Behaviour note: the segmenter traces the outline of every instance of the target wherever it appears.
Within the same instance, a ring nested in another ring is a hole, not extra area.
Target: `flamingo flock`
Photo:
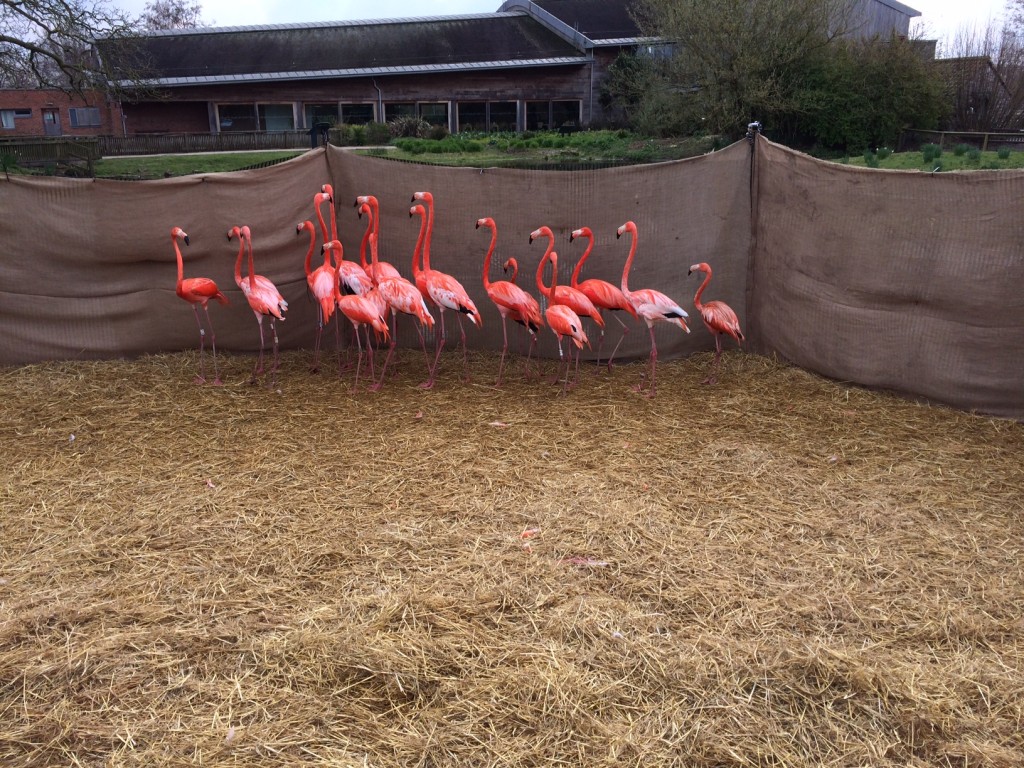
[[[455,277],[432,266],[430,249],[435,215],[434,197],[430,191],[415,191],[408,216],[421,219],[412,257],[410,280],[380,256],[380,205],[373,195],[359,195],[355,201],[358,217],[367,217],[358,260],[346,259],[339,237],[333,187],[325,183],[312,198],[313,212],[319,226],[321,263],[314,267],[318,228],[309,218],[296,225],[296,234],[309,236],[303,264],[308,290],[317,307],[311,372],[319,372],[323,332],[334,321],[339,375],[352,365],[343,361],[340,323],[347,319],[358,352],[352,392],[357,392],[366,360],[371,391],[382,389],[389,370],[394,371],[398,317],[408,315],[419,333],[427,373],[420,387],[431,390],[437,383],[442,351],[447,343],[446,310],[453,312],[459,325],[462,354],[462,381],[469,381],[467,340],[463,317],[480,329],[484,319],[466,289]],[[490,216],[477,219],[475,228],[488,230],[491,237],[483,258],[482,287],[502,320],[503,345],[495,388],[502,387],[509,350],[508,319],[522,326],[530,338],[524,364],[525,378],[532,378],[531,360],[543,325],[555,335],[559,355],[554,383],[561,383],[562,394],[579,385],[579,353],[591,344],[583,323],[589,320],[598,332],[597,367],[601,367],[607,312],[620,325],[621,335],[604,363],[608,371],[630,326],[617,316],[622,313],[647,324],[650,340],[649,367],[633,390],[651,398],[656,394],[657,352],[654,324],[667,322],[690,334],[687,311],[676,301],[654,288],[630,289],[628,279],[637,254],[638,236],[636,223],[629,220],[616,229],[617,239],[628,234],[631,243],[618,286],[597,278],[580,281],[580,273],[594,247],[594,232],[588,227],[573,229],[568,242],[588,241],[567,284],[558,280],[559,257],[552,229],[544,224],[530,233],[529,242],[547,239],[536,273],[536,286],[546,307],[516,282],[519,264],[511,257],[501,263],[509,279],[492,281],[489,274],[498,238],[498,226]],[[272,345],[268,387],[277,388],[279,345],[276,322],[285,320],[288,303],[271,280],[255,272],[251,227],[244,224],[228,229],[228,240],[239,239],[233,277],[257,319],[261,347],[249,382],[254,383],[266,372],[264,318],[269,322]],[[190,243],[188,235],[177,225],[170,231],[177,264],[176,294],[192,304],[200,334],[199,383],[207,383],[205,369],[206,334],[209,327],[215,385],[221,384],[213,330],[208,309],[210,299],[228,305],[228,300],[209,277],[184,278],[184,262],[179,242]],[[722,300],[701,301],[713,275],[710,265],[703,261],[690,267],[688,274],[703,273],[705,277],[694,295],[694,306],[715,341],[716,352],[704,385],[718,382],[723,335],[732,337],[741,347],[745,339],[736,312]],[[426,347],[426,336],[435,330],[434,308],[441,319],[432,357]],[[375,365],[374,348],[387,343],[387,355],[379,368]],[[329,221],[324,219],[323,204],[329,205]],[[570,341],[567,353],[561,348],[564,337]],[[546,265],[551,264],[550,282],[545,279]],[[206,327],[200,319],[199,308],[206,314]],[[247,271],[243,277],[242,265],[247,255]]]

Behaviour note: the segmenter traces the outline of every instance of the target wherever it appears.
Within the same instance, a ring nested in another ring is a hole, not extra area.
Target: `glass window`
[[[516,131],[518,127],[517,101],[508,101],[506,102],[489,102],[488,107],[488,129],[492,131]]]
[[[0,128],[12,130],[15,128],[14,122],[14,110],[0,110]]]
[[[101,122],[99,108],[69,108],[71,127],[85,127],[100,126]]]
[[[447,127],[449,123],[448,115],[450,106],[446,103],[422,103],[420,106],[420,114],[421,118],[431,125],[438,125]]]
[[[526,130],[543,130],[551,128],[550,107],[552,102],[542,101],[528,101],[526,104]]]
[[[363,125],[374,121],[374,104],[343,104],[341,108],[342,122],[351,125]]]
[[[326,123],[333,124],[338,122],[339,112],[337,104],[306,104],[304,107],[305,128],[311,128],[318,123]]]
[[[487,122],[487,111],[485,102],[459,102],[457,106],[458,131],[462,132],[475,131],[482,131],[486,130]]]
[[[257,130],[256,115],[254,106],[250,104],[222,104],[217,106],[220,130],[226,132],[253,131]]]
[[[551,122],[552,127],[556,128],[567,123],[573,123],[579,127],[580,121],[581,102],[577,100],[570,101],[555,101],[551,102],[552,117]]]
[[[415,103],[410,102],[408,103],[385,103],[385,122],[389,121],[398,117],[407,117],[416,115],[416,107]]]
[[[268,131],[277,131],[294,130],[294,112],[291,104],[259,104],[258,108],[259,122],[259,130]]]

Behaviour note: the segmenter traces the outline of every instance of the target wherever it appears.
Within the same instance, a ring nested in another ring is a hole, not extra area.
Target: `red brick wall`
[[[44,110],[55,109],[59,118],[60,136],[123,135],[123,129],[120,110],[117,102],[108,102],[104,94],[88,94],[83,97],[66,94],[56,90],[0,89],[0,110],[19,109],[31,109],[31,115],[27,117],[15,117],[13,130],[0,128],[0,138],[47,136],[44,121]],[[101,124],[97,126],[72,127],[70,108],[94,107],[98,108]]]

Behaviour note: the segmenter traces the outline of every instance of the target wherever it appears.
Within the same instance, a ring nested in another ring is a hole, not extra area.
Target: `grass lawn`
[[[96,178],[129,178],[152,179],[193,174],[235,171],[289,159],[302,154],[305,150],[282,150],[277,151],[210,153],[199,153],[176,155],[133,156],[125,157],[106,157],[96,162],[95,172]]]
[[[847,158],[835,161],[846,164],[863,167],[867,166],[891,170],[913,170],[929,172],[963,170],[992,170],[1024,168],[1024,150],[1003,151],[1002,156],[996,151],[981,151],[956,149],[945,149],[936,157],[927,156],[925,152],[921,151],[894,153],[885,157],[875,154]]]

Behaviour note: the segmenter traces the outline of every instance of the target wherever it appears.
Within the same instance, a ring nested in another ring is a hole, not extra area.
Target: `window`
[[[252,104],[222,104],[217,106],[218,118],[220,130],[226,132],[255,131],[257,127],[255,110]]]
[[[551,128],[550,106],[550,102],[544,101],[530,101],[526,103],[526,130],[544,130]]]
[[[333,124],[338,122],[339,112],[337,104],[306,104],[304,108],[304,113],[305,127],[310,128],[319,123],[326,123]]]
[[[362,125],[370,123],[374,121],[374,104],[342,104],[341,108],[342,122],[351,125]]]
[[[0,110],[0,128],[8,130],[13,130],[15,126],[14,123],[15,111],[10,109]]]
[[[568,123],[579,124],[580,118],[580,101],[532,101],[526,103],[526,130],[556,129]]]
[[[399,117],[414,117],[417,113],[415,103],[410,102],[408,103],[389,103],[385,104],[385,123]]]
[[[516,131],[518,127],[518,117],[517,102],[513,101],[506,102],[488,102],[488,130],[495,131]]]
[[[277,131],[294,130],[295,126],[293,108],[291,104],[258,104],[259,129],[265,131]]]
[[[446,103],[424,103],[420,105],[420,117],[431,125],[448,127],[449,120],[448,116],[449,112],[449,105]]]
[[[567,123],[573,123],[578,126],[580,122],[581,104],[579,101],[555,101],[551,102],[551,111],[552,113],[551,126],[556,128]]]
[[[82,108],[69,108],[71,126],[74,128],[87,127],[94,127],[102,125],[99,109],[94,107],[86,107]]]
[[[485,102],[458,102],[457,109],[458,131],[462,132],[475,131],[485,131],[487,127],[487,106]]]

